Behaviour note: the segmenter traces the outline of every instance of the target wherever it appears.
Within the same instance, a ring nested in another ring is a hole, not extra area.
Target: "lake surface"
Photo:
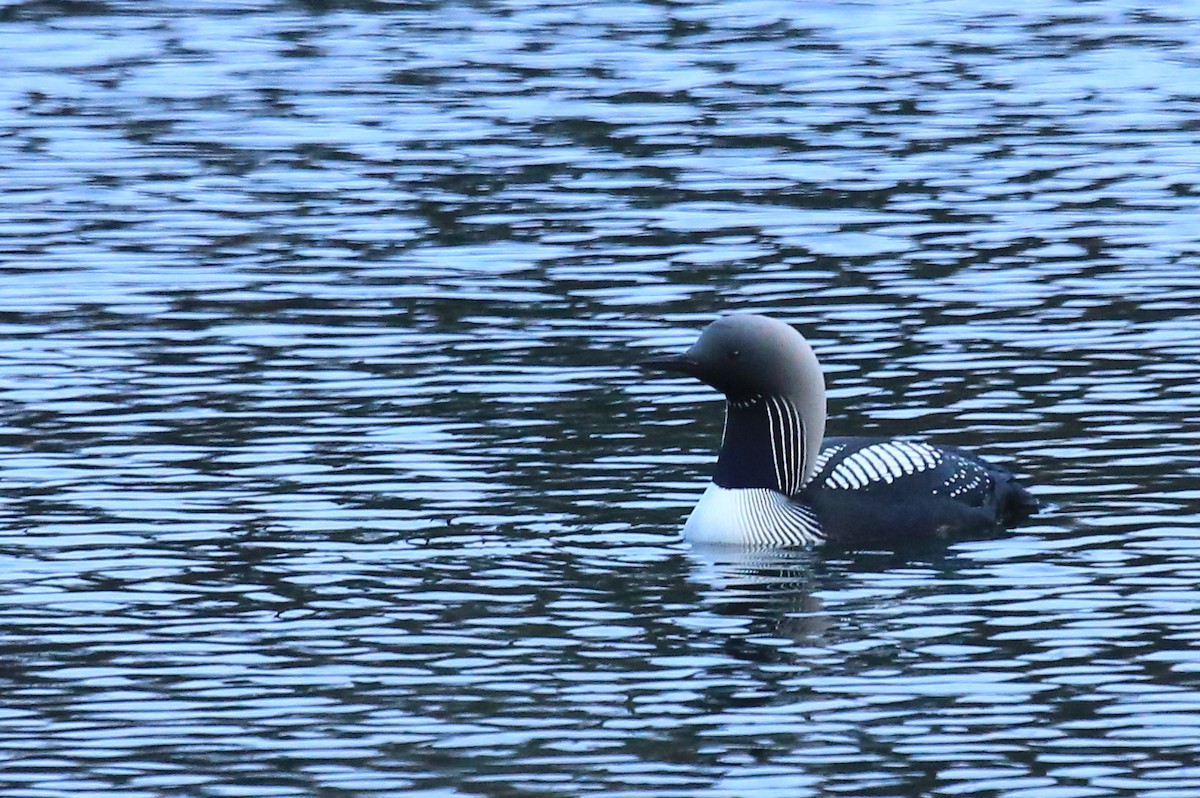
[[[0,5],[0,793],[9,798],[204,796],[947,796],[1175,798],[1200,794],[1200,24],[1192,4],[1100,2],[717,3],[39,2]],[[830,432],[903,435],[971,448],[1018,471],[1048,508],[1032,523],[1001,537],[916,552],[710,552],[680,542],[681,522],[706,483],[722,425],[719,398],[699,384],[637,373],[633,361],[686,347],[706,322],[731,309],[772,313],[798,325],[818,349],[830,388]]]

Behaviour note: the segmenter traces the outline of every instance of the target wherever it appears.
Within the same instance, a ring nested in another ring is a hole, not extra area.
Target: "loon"
[[[770,547],[808,546],[827,542],[843,546],[904,544],[939,539],[976,537],[1018,523],[1038,510],[1038,502],[1008,471],[961,450],[908,440],[868,437],[825,437],[826,407],[824,378],[812,347],[794,327],[780,320],[758,315],[739,314],[722,317],[708,326],[687,353],[642,361],[642,368],[689,374],[721,392],[726,396],[724,432],[713,478],[685,524],[684,537],[691,542]]]

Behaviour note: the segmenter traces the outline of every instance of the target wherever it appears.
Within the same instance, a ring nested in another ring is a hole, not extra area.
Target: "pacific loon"
[[[1038,510],[1037,501],[1008,471],[958,449],[905,440],[868,437],[824,437],[826,417],[825,385],[817,358],[805,338],[789,324],[765,316],[740,314],[713,321],[685,354],[645,361],[643,367],[692,375],[726,396],[725,427],[713,479],[685,524],[684,535],[689,541],[756,546],[798,546],[829,542],[845,545],[901,544],[929,539],[969,537],[1017,523]]]

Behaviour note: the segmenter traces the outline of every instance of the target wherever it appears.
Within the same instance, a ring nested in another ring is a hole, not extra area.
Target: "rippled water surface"
[[[1172,797],[1200,795],[1200,131],[1200,19],[1191,3],[723,3],[49,2],[0,3],[0,793],[8,798],[203,796],[1004,796],[1013,798]],[[972,448],[1019,471],[1049,510],[1003,538],[906,553],[698,551],[679,542],[681,521],[708,478],[721,408],[703,386],[636,373],[631,362],[686,346],[709,319],[733,309],[774,313],[800,326],[818,348],[830,387],[830,431],[907,435]]]

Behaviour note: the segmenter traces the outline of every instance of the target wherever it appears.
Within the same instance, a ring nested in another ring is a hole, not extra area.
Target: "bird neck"
[[[770,488],[790,497],[796,494],[810,475],[812,460],[819,448],[824,424],[806,423],[796,404],[785,396],[759,396],[749,399],[727,401],[723,439],[713,480],[718,486],[726,488]]]

